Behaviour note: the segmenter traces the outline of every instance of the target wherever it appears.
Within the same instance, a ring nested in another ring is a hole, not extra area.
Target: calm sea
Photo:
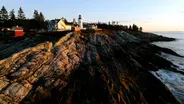
[[[156,34],[168,37],[176,38],[177,40],[176,41],[168,42],[159,42],[153,43],[159,46],[169,48],[173,50],[179,54],[183,56],[184,56],[184,32],[155,32]]]
[[[180,101],[184,104],[184,75],[180,73],[176,73],[171,71],[169,71],[166,69],[162,69],[156,72],[152,72],[155,76],[163,82]],[[153,44],[157,45],[158,46],[168,48],[173,50],[177,53],[183,56],[184,56],[184,32],[153,32],[159,35],[165,36],[168,37],[176,38],[177,39],[176,41],[166,42],[154,42]],[[184,58],[174,56],[169,54],[163,53],[162,52],[161,56],[170,61],[177,66],[177,70],[184,72]]]

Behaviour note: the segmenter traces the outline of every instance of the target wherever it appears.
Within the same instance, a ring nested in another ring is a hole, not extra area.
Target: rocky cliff
[[[144,104],[151,103],[159,104],[168,103],[180,103],[170,92],[167,87],[151,74],[150,71],[155,71],[161,68],[165,68],[173,70],[173,67],[172,63],[158,56],[161,51],[177,55],[173,52],[155,46],[143,41],[139,38],[122,31],[111,31],[104,30],[91,32],[85,31],[74,33],[70,33],[55,42],[50,41],[42,42],[36,45],[22,50],[4,59],[0,60],[0,103],[6,104],[7,103],[24,103],[28,104],[35,103],[49,103],[74,104],[124,104],[122,103],[131,104],[140,103]],[[0,54],[5,55],[5,50],[1,50]],[[9,50],[7,46],[6,50]],[[20,46],[15,48],[21,48]]]

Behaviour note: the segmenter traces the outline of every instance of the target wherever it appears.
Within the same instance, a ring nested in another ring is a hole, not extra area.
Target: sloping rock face
[[[170,103],[179,103],[164,84],[163,84],[148,71],[155,71],[160,68],[172,68],[172,63],[156,55],[160,49],[147,43],[141,43],[139,38],[133,36],[122,31],[111,32],[109,31],[85,32],[73,33],[69,33],[54,44],[48,41],[14,54],[8,58],[0,60],[0,103],[4,104],[11,103],[49,103],[73,104],[124,104],[122,103],[130,104],[143,103],[141,104],[153,103],[157,104]]]

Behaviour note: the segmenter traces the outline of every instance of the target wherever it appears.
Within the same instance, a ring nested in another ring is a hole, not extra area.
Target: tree
[[[9,17],[10,20],[14,21],[16,18],[14,13],[15,13],[14,9],[13,8],[10,12]]]
[[[16,20],[15,14],[13,13],[15,13],[14,9],[12,9],[9,14],[9,20],[5,23],[3,24],[6,24],[7,27],[11,27],[15,26],[17,21]]]
[[[129,29],[130,30],[132,30],[132,26],[130,24]]]
[[[40,20],[39,18],[40,21],[45,21],[45,18],[42,12],[40,12],[39,16]]]
[[[123,27],[124,30],[128,30],[128,26],[126,25],[124,26]]]
[[[3,21],[2,20],[2,14],[0,9],[0,24],[1,26]]]
[[[143,32],[141,31],[143,30],[141,26],[139,30],[139,31]]]
[[[40,20],[40,16],[37,10],[34,10],[33,19],[38,20]]]
[[[8,20],[8,13],[5,7],[3,6],[0,13],[1,20],[4,22],[7,20]]]
[[[22,8],[20,7],[18,11],[18,15],[17,18],[21,20],[25,20],[26,18]]]
[[[139,29],[137,25],[133,24],[133,28],[132,26],[133,30],[134,31],[139,31]]]

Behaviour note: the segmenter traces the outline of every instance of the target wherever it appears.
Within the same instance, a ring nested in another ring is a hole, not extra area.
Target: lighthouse
[[[83,27],[82,16],[80,14],[78,20],[78,24],[82,30]]]

